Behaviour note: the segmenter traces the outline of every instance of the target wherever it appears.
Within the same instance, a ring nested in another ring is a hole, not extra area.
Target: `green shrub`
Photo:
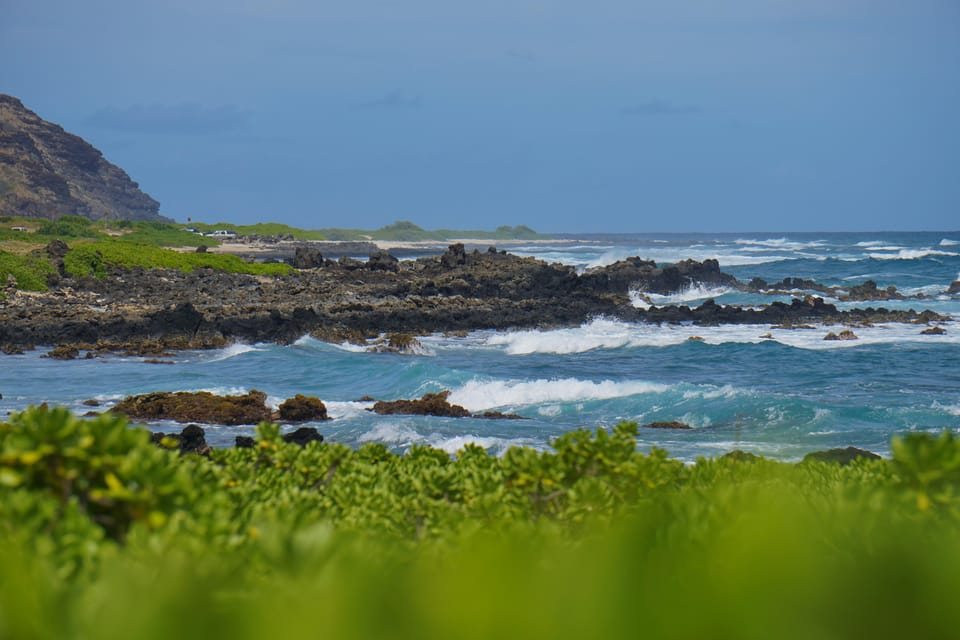
[[[21,256],[5,252],[0,249],[0,287],[6,286],[8,277],[12,275],[16,282],[16,287],[21,290],[38,291],[47,291],[46,279],[54,270],[47,259],[35,256]]]
[[[43,222],[35,234],[49,238],[94,238],[103,237],[103,234],[93,229],[89,219],[79,216],[68,216],[60,216],[57,220]]]
[[[62,410],[30,409],[0,427],[0,637],[53,638],[277,637],[422,638],[744,637],[749,638],[954,637],[953,600],[960,573],[956,471],[960,442],[916,433],[894,443],[894,461],[858,461],[846,466],[816,461],[799,465],[724,457],[683,465],[657,449],[646,455],[636,450],[636,425],[565,434],[547,451],[513,447],[500,459],[471,444],[454,456],[423,445],[400,457],[379,443],[352,449],[334,443],[286,444],[277,425],[261,424],[254,449],[215,450],[208,459],[164,450],[114,416],[83,421]]]
[[[134,267],[175,269],[188,273],[198,268],[209,268],[231,273],[242,273],[258,275],[285,275],[291,272],[291,268],[285,264],[276,263],[270,264],[248,263],[235,256],[223,254],[180,252],[147,245],[142,245],[117,239],[110,239],[94,243],[73,246],[64,259],[64,263],[67,273],[76,277],[90,276],[103,277],[110,267],[130,268]]]

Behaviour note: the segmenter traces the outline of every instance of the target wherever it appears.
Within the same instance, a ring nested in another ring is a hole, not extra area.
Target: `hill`
[[[0,93],[0,214],[50,218],[66,215],[78,215],[93,219],[138,220],[166,221],[159,213],[159,203],[141,190],[124,171],[104,158],[101,152],[80,137],[65,131],[62,127],[44,120],[28,109],[15,97]]]

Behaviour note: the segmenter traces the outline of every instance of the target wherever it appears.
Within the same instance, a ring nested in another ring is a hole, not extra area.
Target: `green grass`
[[[134,222],[129,228],[133,230],[119,238],[123,241],[160,247],[179,247],[218,246],[218,241],[212,238],[207,238],[192,232],[184,231],[183,225],[157,222],[141,222]]]
[[[16,285],[18,289],[30,291],[47,291],[46,279],[48,275],[53,272],[53,268],[46,259],[29,255],[25,256],[17,255],[0,250],[0,287],[6,287],[8,276],[12,275],[16,280]]]
[[[187,225],[204,232],[211,232],[219,229],[233,231],[240,235],[257,235],[274,236],[282,234],[288,234],[298,239],[322,241],[328,239],[322,231],[301,229],[281,223],[270,222],[266,223],[258,223],[250,225],[239,225],[230,223],[220,222],[215,224],[199,223],[188,223]]]
[[[58,408],[14,415],[0,433],[0,637],[23,638],[491,638],[604,638],[637,637],[727,638],[955,638],[954,599],[960,576],[960,444],[948,433],[937,438],[917,433],[895,441],[893,461],[859,461],[847,467],[823,463],[789,464],[721,458],[683,465],[660,451],[637,453],[633,425],[563,436],[548,453],[515,447],[499,459],[472,445],[454,457],[424,446],[400,457],[373,443],[356,450],[334,444],[288,445],[279,440],[276,426],[261,425],[255,449],[215,451],[209,460],[150,446],[146,433],[113,416],[83,421]]]
[[[141,245],[119,239],[109,239],[91,243],[73,246],[63,261],[67,272],[74,277],[94,276],[103,278],[110,267],[130,268],[134,267],[175,269],[188,273],[198,268],[206,267],[230,273],[243,273],[257,275],[285,275],[293,271],[289,265],[276,263],[265,264],[249,263],[233,255],[189,252],[180,252],[148,245]]]

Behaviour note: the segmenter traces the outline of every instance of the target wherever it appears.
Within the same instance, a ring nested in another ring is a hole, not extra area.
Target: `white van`
[[[235,232],[227,230],[216,230],[206,235],[210,237],[221,239],[235,238],[237,234]]]

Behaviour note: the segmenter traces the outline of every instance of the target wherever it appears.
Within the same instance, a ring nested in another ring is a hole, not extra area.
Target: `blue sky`
[[[182,220],[281,221],[307,227],[339,226],[373,228],[405,218],[426,227],[481,228],[523,223],[545,231],[723,231],[955,229],[960,227],[960,3],[955,0],[592,0],[383,1],[231,0],[0,0],[0,92],[16,95],[38,114],[89,140],[161,202],[161,213]]]

